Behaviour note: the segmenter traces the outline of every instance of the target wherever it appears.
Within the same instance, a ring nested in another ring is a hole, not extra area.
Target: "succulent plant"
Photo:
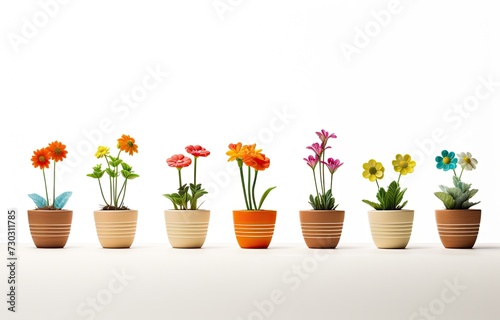
[[[435,192],[436,197],[440,199],[443,203],[447,209],[468,209],[473,206],[481,202],[472,202],[468,201],[479,191],[476,189],[471,189],[471,184],[468,184],[461,181],[457,176],[453,176],[453,181],[454,187],[448,187],[440,185],[441,192]]]

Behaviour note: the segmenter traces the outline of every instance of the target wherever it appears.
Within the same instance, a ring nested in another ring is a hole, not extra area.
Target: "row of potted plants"
[[[102,197],[101,208],[93,213],[99,240],[103,248],[129,248],[134,240],[138,215],[138,211],[128,208],[125,201],[128,183],[140,176],[121,157],[125,154],[132,156],[139,151],[134,138],[123,134],[118,140],[116,157],[111,155],[109,147],[99,146],[95,155],[100,161],[87,176],[96,180]],[[167,159],[168,166],[177,169],[178,187],[176,192],[162,195],[172,202],[173,209],[164,211],[166,228],[170,244],[175,248],[201,248],[205,242],[211,211],[200,209],[203,202],[199,203],[207,192],[197,180],[198,159],[211,155],[209,151],[198,145],[186,146],[186,151],[193,159],[182,154],[176,154]],[[333,195],[333,176],[343,164],[337,159],[325,156],[331,141],[337,138],[335,134],[322,130],[317,133],[319,141],[307,147],[313,154],[304,159],[312,172],[315,189],[308,199],[312,209],[300,211],[300,220],[304,240],[309,248],[336,248],[342,233],[345,211],[336,209],[338,205]],[[469,209],[480,202],[469,201],[478,191],[462,181],[463,172],[476,169],[477,161],[470,153],[456,153],[443,150],[440,156],[436,156],[436,167],[440,170],[453,172],[453,187],[440,186],[440,190],[434,194],[443,202],[445,209],[436,211],[436,221],[441,241],[445,248],[473,248],[479,231],[481,210]],[[410,240],[415,211],[404,209],[408,201],[403,201],[406,189],[400,186],[401,177],[413,172],[416,164],[409,155],[398,154],[392,162],[393,168],[399,177],[384,188],[378,182],[384,178],[385,169],[381,162],[371,159],[363,165],[362,176],[377,185],[376,201],[362,200],[373,208],[368,214],[373,242],[379,248],[405,248]],[[267,188],[259,199],[255,198],[258,174],[270,167],[270,160],[255,144],[245,145],[240,143],[230,144],[227,153],[228,161],[236,161],[240,174],[245,210],[233,210],[233,217],[235,235],[240,248],[267,248],[272,240],[277,214],[276,210],[263,210],[263,203],[274,187]],[[72,192],[64,192],[56,197],[56,165],[67,156],[66,146],[57,140],[44,148],[35,150],[31,159],[34,167],[41,169],[45,188],[45,195],[29,194],[37,209],[27,211],[32,238],[37,248],[61,248],[65,246],[71,229],[72,211],[63,209],[71,196]],[[183,182],[183,169],[194,165],[192,184]],[[53,183],[50,198],[46,174],[52,161]]]

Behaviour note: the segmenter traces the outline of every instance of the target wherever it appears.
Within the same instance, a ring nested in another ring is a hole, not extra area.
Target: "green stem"
[[[178,170],[179,186],[180,189],[182,187],[182,183],[181,170],[183,168],[177,168]]]
[[[238,164],[240,172],[240,176],[243,190],[245,201],[246,206],[247,210],[251,210],[249,208],[246,191],[245,186],[244,176],[243,172],[242,163],[240,159],[238,159]]]
[[[106,205],[107,206],[109,207],[109,205],[106,200],[103,192],[102,185],[100,181],[100,178],[98,178],[98,180],[100,188],[101,194]]]
[[[194,184],[196,187],[197,168],[197,158],[199,157],[194,157]]]
[[[113,200],[113,185],[111,176],[109,176],[110,188],[110,202],[114,201]],[[110,170],[111,170],[108,159],[108,158],[105,154],[105,159],[107,163],[109,171]],[[105,201],[106,203],[106,200]]]
[[[251,167],[248,167],[248,196],[250,208],[249,210],[252,210],[252,200],[251,183]]]
[[[331,173],[330,189],[330,190],[332,193],[333,195],[332,185],[333,187],[333,173]]]
[[[462,168],[459,178],[460,181],[465,168]]]
[[[457,176],[455,169],[453,169],[454,175]]]
[[[126,190],[126,186],[128,179],[125,179],[125,180],[119,193],[117,197],[117,201],[118,199],[117,204],[119,200],[121,195],[124,190],[125,188]],[[123,204],[123,199],[122,202]],[[121,208],[121,205],[120,206]]]
[[[252,195],[253,203],[255,208],[258,209],[257,206],[255,198],[255,190],[257,178],[258,172],[258,170],[255,170],[255,174],[252,188]]]
[[[54,167],[53,171],[54,169],[53,180],[53,203],[52,205],[55,209],[55,196],[56,192],[55,194],[56,184],[56,165],[57,161],[54,161]]]
[[[46,197],[47,206],[49,206],[49,202],[48,191],[46,177],[45,173],[45,169],[42,169],[44,181],[45,185]]]
[[[127,178],[124,183],[124,188],[122,200],[120,204],[120,209],[123,205],[124,201],[127,188],[127,184],[128,180]]]
[[[375,179],[377,186],[378,190],[380,190],[379,184],[377,179],[376,181]]]
[[[400,179],[401,175],[401,172],[398,178],[397,185],[399,186]]]
[[[315,186],[316,191],[318,199],[319,199],[319,195],[317,183],[317,177],[316,179],[315,169],[313,169],[313,174]]]

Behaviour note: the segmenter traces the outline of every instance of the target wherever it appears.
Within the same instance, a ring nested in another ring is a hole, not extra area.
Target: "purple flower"
[[[344,164],[339,162],[341,161],[338,159],[329,158],[327,161],[329,162],[320,161],[325,165],[326,165],[329,170],[331,174],[334,174],[337,169],[343,165]]]
[[[329,134],[329,132],[322,129],[321,132],[316,132],[316,133],[320,139],[323,145],[326,145],[329,138],[337,138],[337,136],[333,133]]]
[[[307,147],[307,149],[309,149],[313,151],[318,157],[327,149],[331,148],[332,147],[328,147],[324,148],[322,144],[321,146],[319,143],[313,143],[312,145]]]
[[[317,164],[319,159],[317,155],[309,155],[308,158],[306,158],[302,159],[306,161],[308,166],[309,166],[314,170]]]

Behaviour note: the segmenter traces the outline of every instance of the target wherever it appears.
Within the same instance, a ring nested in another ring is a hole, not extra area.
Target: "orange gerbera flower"
[[[251,167],[256,170],[262,171],[270,167],[270,159],[265,156],[265,154],[263,154],[259,152],[260,153],[251,154],[247,155],[243,158],[243,162],[248,166]]]
[[[56,162],[61,161],[65,158],[66,158],[66,154],[68,153],[66,149],[66,145],[65,145],[58,141],[53,142],[48,145],[47,150],[51,159],[52,159]]]
[[[49,169],[50,160],[50,156],[49,152],[47,148],[43,148],[37,150],[33,152],[33,155],[31,159],[32,163],[32,165],[36,168],[45,169],[45,168]]]
[[[128,153],[129,153],[132,157],[134,153],[138,153],[138,147],[135,143],[135,139],[133,138],[128,135],[123,134],[121,138],[118,139],[118,145],[119,149]]]

